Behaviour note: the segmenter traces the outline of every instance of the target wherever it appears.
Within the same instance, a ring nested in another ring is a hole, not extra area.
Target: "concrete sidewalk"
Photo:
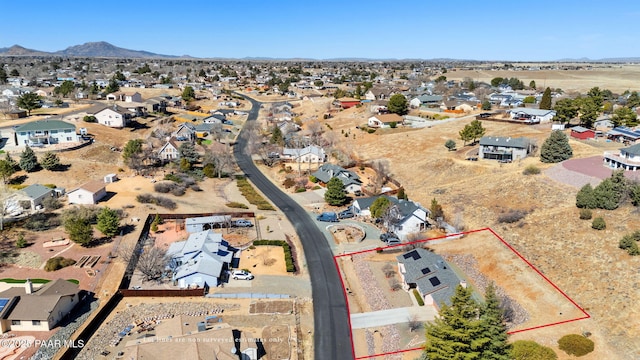
[[[436,314],[435,309],[431,306],[423,306],[421,307],[415,306],[413,307],[407,307],[384,310],[362,313],[351,314],[351,325],[352,329],[368,328],[408,322],[410,319],[423,322],[434,320]]]

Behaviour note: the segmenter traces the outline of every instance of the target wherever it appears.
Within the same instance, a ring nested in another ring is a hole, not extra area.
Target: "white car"
[[[233,279],[238,280],[250,280],[254,279],[254,278],[253,274],[243,270],[234,270],[231,275]]]

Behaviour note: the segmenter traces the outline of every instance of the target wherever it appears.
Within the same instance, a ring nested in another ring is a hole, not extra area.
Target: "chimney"
[[[33,285],[30,279],[27,279],[25,283],[25,290],[26,294],[32,294],[33,292]]]

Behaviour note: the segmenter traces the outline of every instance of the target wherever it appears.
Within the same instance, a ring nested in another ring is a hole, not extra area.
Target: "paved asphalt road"
[[[247,139],[239,136],[233,152],[238,165],[247,176],[277,207],[281,209],[294,226],[303,246],[311,281],[314,312],[314,360],[333,360],[354,359],[346,300],[344,296],[340,278],[333,259],[333,254],[325,237],[302,207],[279,189],[259,171],[245,151]],[[253,121],[257,119],[261,103],[247,97],[252,104],[252,108],[246,121]]]

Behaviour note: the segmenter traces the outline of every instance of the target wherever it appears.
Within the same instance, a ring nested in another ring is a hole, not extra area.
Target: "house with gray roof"
[[[432,95],[424,94],[414,98],[409,101],[409,105],[414,108],[418,108],[422,106],[425,107],[439,107],[443,100],[443,96],[439,95]]]
[[[315,171],[312,175],[316,177],[319,181],[325,184],[329,182],[333,177],[338,177],[343,183],[346,191],[352,193],[361,190],[362,182],[358,175],[337,165],[324,163],[317,171]]]
[[[324,163],[327,157],[325,152],[323,148],[315,145],[310,145],[303,148],[284,148],[281,157],[284,161],[285,160],[302,163]]]
[[[76,133],[76,129],[75,125],[60,120],[52,119],[45,119],[26,123],[20,126],[15,129],[15,146],[25,145],[37,147],[53,144],[80,142],[79,137]]]
[[[479,159],[486,159],[504,161],[513,161],[525,158],[531,152],[533,145],[529,139],[522,137],[518,138],[486,136],[480,139],[479,144]]]
[[[388,212],[390,216],[386,216],[384,224],[387,228],[389,232],[395,233],[398,238],[403,241],[407,240],[410,234],[420,233],[432,226],[429,220],[430,211],[419,204],[412,201],[400,199],[385,195],[380,195],[372,197],[360,198],[355,200],[351,207],[355,215],[364,216],[371,216],[370,207],[379,197],[384,197],[388,199],[392,205]]]
[[[32,184],[22,189],[15,194],[13,198],[20,204],[23,209],[29,209],[34,211],[39,209],[43,207],[43,201],[48,198],[55,196],[53,189],[39,184]]]
[[[525,123],[530,124],[543,123],[551,121],[556,114],[555,110],[550,110],[530,108],[514,108],[509,111],[510,118],[516,120],[520,120]]]
[[[396,257],[399,272],[405,291],[417,290],[424,300],[425,305],[433,306],[437,311],[444,305],[451,306],[451,299],[455,292],[456,287],[461,284],[465,286],[466,282],[462,281],[451,268],[447,262],[439,255],[423,248],[417,248]]]
[[[617,153],[608,151],[604,153],[604,165],[610,168],[615,169],[622,169],[628,171],[636,171],[640,169],[640,144],[636,144],[629,147],[624,148],[620,149]]]
[[[228,268],[233,259],[234,254],[237,250],[230,246],[228,242],[222,238],[222,234],[213,232],[212,229],[198,232],[191,233],[187,240],[172,243],[167,251],[167,255],[170,259],[169,266],[172,272],[172,279],[175,285],[181,288],[200,287],[198,288],[216,287],[221,283],[223,274]]]
[[[64,317],[68,316],[80,301],[78,285],[63,279],[56,279],[36,289],[29,279],[24,285],[14,286],[0,293],[0,333],[11,331],[48,331],[54,328]]]

